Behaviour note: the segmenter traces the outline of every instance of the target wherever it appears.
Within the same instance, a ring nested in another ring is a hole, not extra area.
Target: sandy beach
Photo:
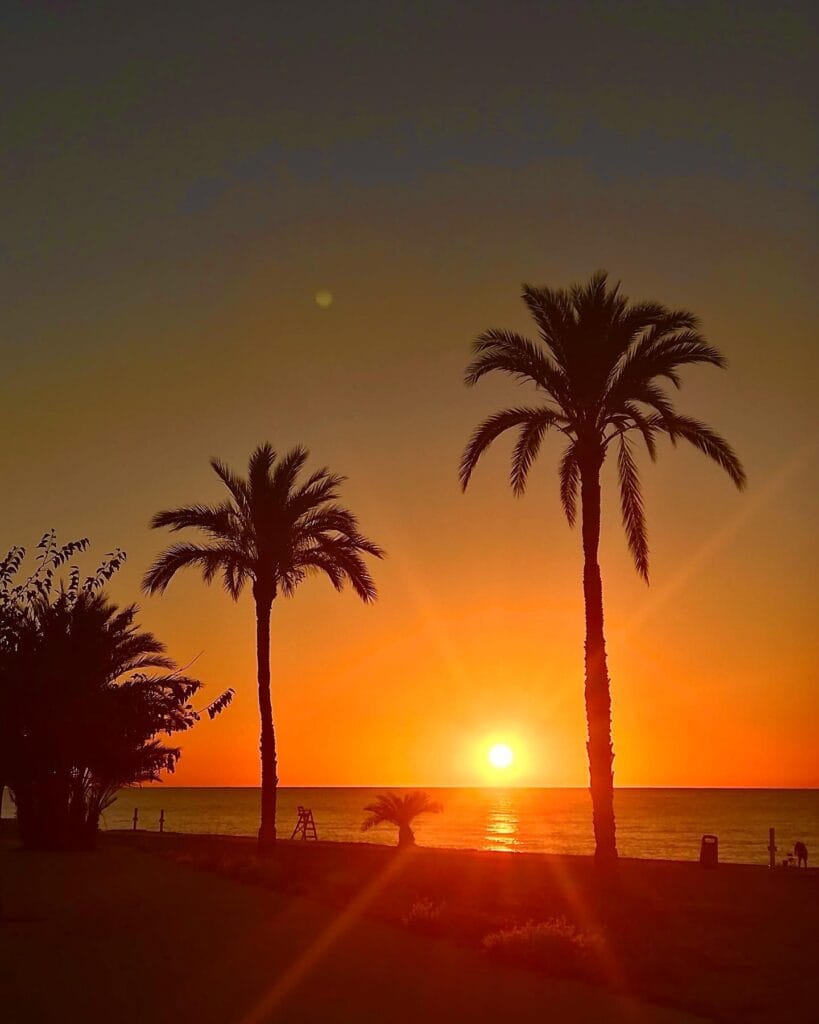
[[[21,853],[7,833],[2,852],[3,919],[0,988],[9,1019],[16,1022],[87,1021],[330,1021],[339,1017],[369,1021],[536,1020],[587,1021],[773,1021],[804,1016],[819,996],[808,942],[819,922],[819,872],[775,872],[731,865],[707,872],[692,864],[624,860],[616,890],[599,885],[589,859],[476,853],[418,849],[407,855],[365,844],[280,843],[273,859],[258,861],[252,840],[137,834],[107,835],[99,852],[62,855]],[[558,916],[604,937],[591,968],[538,961],[537,956],[500,960],[484,950],[483,937],[516,922],[549,920]]]

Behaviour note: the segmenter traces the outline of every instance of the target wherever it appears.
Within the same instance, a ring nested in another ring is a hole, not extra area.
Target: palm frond
[[[124,657],[118,667],[120,675],[135,672],[143,672],[148,669],[173,669],[176,663],[168,656],[161,654],[137,654],[129,657]]]
[[[303,514],[309,510],[318,507],[327,502],[334,502],[338,497],[340,488],[346,481],[346,476],[331,472],[326,466],[316,471],[299,487],[294,491],[289,501],[289,506],[295,517]]]
[[[629,440],[625,434],[620,434],[619,438],[618,469],[622,517],[629,547],[639,574],[648,582],[648,546],[642,496],[638,472],[632,453]]]
[[[687,365],[708,364],[723,368],[727,365],[725,358],[715,347],[706,342],[698,331],[684,330],[668,333],[662,323],[653,326],[625,356],[612,371],[607,387],[608,400],[611,405],[633,396],[634,389],[658,377],[667,377],[679,390],[682,380],[676,370]]]
[[[220,460],[214,457],[210,461],[211,467],[227,488],[234,500],[238,508],[243,509],[247,507],[248,496],[246,482]]]
[[[663,389],[656,384],[649,382],[642,382],[639,386],[634,388],[630,397],[630,401],[639,402],[655,410],[660,416],[669,422],[675,418],[677,413]],[[653,423],[654,419],[650,416],[649,421]]]
[[[142,583],[143,590],[149,594],[163,593],[176,573],[182,569],[190,567],[199,568],[206,583],[210,583],[220,570],[241,566],[244,557],[242,553],[225,545],[218,545],[210,547],[189,543],[179,543],[170,547],[157,558],[145,574]]]
[[[255,571],[250,560],[243,559],[226,563],[223,567],[223,586],[234,601],[238,600],[245,585],[251,580],[255,578]]]
[[[555,423],[556,415],[548,410],[543,410],[537,417],[533,417],[521,426],[518,440],[513,450],[511,466],[510,481],[515,496],[522,496],[525,491],[526,484],[530,468],[537,456],[546,430]]]
[[[655,430],[651,424],[649,417],[643,415],[640,409],[632,403],[624,403],[624,409],[631,421],[632,425],[632,429],[636,429],[641,434],[647,450],[652,461],[656,461],[657,453],[657,449],[655,439]]]
[[[530,407],[519,407],[505,410],[494,414],[482,422],[474,432],[465,449],[461,459],[459,474],[462,489],[466,490],[468,483],[478,461],[494,440],[507,430],[534,421],[538,422],[547,410]],[[556,421],[558,414],[551,414]]]
[[[267,442],[257,446],[251,454],[248,463],[248,483],[250,493],[260,494],[269,484],[271,470],[276,461],[277,455],[271,444]]]
[[[325,574],[336,589],[342,590],[345,582],[349,582],[355,592],[364,603],[371,603],[377,598],[377,588],[362,556],[362,552],[382,558],[385,554],[377,545],[358,535],[343,536],[318,535],[311,544],[297,554],[293,562],[293,570],[319,571]],[[286,589],[292,592],[293,588],[288,581]]]
[[[203,530],[215,537],[223,538],[232,535],[234,511],[226,502],[215,506],[200,504],[194,504],[160,512],[151,519],[150,525],[151,529],[168,528],[174,532],[190,528]]]
[[[688,329],[695,330],[699,328],[699,320],[696,315],[686,310],[672,310],[663,304],[655,301],[639,301],[630,304],[621,317],[622,328],[626,335],[635,341],[644,337],[650,331],[655,331],[658,335]]]
[[[575,442],[571,442],[566,449],[561,460],[559,472],[560,482],[560,493],[561,503],[569,525],[573,527],[576,521],[578,491],[580,483],[580,465]]]
[[[280,459],[273,470],[271,482],[273,492],[278,496],[279,500],[283,500],[290,495],[296,480],[303,468],[309,456],[308,450],[302,446],[296,446]]]
[[[467,386],[472,386],[488,373],[500,371],[508,374],[521,383],[532,383],[545,391],[562,406],[568,395],[568,383],[563,373],[539,347],[522,335],[501,329],[490,329],[479,336],[473,346],[475,357],[466,370],[464,379]]]
[[[693,418],[675,413],[673,417],[653,416],[650,421],[656,429],[666,433],[674,440],[677,436],[683,438],[718,464],[725,471],[740,490],[746,486],[747,478],[741,462],[731,445],[719,434],[707,425]]]
[[[297,520],[300,536],[307,537],[330,531],[350,535],[358,533],[358,521],[354,514],[349,510],[335,503],[323,504],[301,515]]]
[[[522,289],[522,298],[538,328],[541,339],[550,351],[560,369],[567,373],[570,362],[567,342],[576,325],[571,296],[566,290],[533,286],[525,283]]]

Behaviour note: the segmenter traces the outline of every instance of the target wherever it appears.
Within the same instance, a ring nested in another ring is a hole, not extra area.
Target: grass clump
[[[482,946],[485,953],[496,958],[536,967],[553,974],[590,976],[597,973],[602,943],[601,937],[596,933],[579,927],[561,916],[538,922],[531,921],[506,927],[489,933],[482,939]]]
[[[402,922],[405,926],[422,931],[430,931],[435,929],[439,924],[443,910],[443,904],[425,896],[414,901],[407,912],[402,916]]]

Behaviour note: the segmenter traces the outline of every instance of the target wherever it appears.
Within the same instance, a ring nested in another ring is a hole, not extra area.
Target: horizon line
[[[589,785],[523,785],[475,784],[461,785],[374,783],[360,783],[356,784],[301,784],[279,785],[278,789],[401,789],[493,790],[589,790]],[[721,791],[819,791],[819,783],[812,785],[778,785],[756,786],[730,785],[672,785],[654,784],[614,786],[615,790],[688,790]],[[260,785],[230,784],[217,785],[213,784],[169,785],[163,782],[154,782],[123,788],[138,789],[158,788],[169,789],[237,789],[260,790]]]

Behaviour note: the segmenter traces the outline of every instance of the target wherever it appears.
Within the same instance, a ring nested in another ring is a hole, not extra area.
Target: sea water
[[[684,860],[697,859],[703,833],[718,835],[720,861],[767,864],[769,828],[775,828],[780,861],[797,840],[804,841],[819,865],[819,790],[626,788],[616,790],[617,845],[622,856]],[[443,805],[442,813],[420,817],[414,827],[419,845],[479,850],[588,854],[594,850],[590,798],[586,789],[432,789],[426,791]],[[135,808],[140,829],[158,830],[160,811],[164,810],[166,831],[254,835],[258,827],[259,791],[254,788],[175,788],[156,786],[121,791],[116,802],[103,814],[103,829],[131,828]],[[383,788],[281,788],[278,799],[278,834],[288,838],[296,822],[299,804],[312,810],[320,840],[395,843],[395,830],[387,826],[364,833],[360,830],[365,808]]]

